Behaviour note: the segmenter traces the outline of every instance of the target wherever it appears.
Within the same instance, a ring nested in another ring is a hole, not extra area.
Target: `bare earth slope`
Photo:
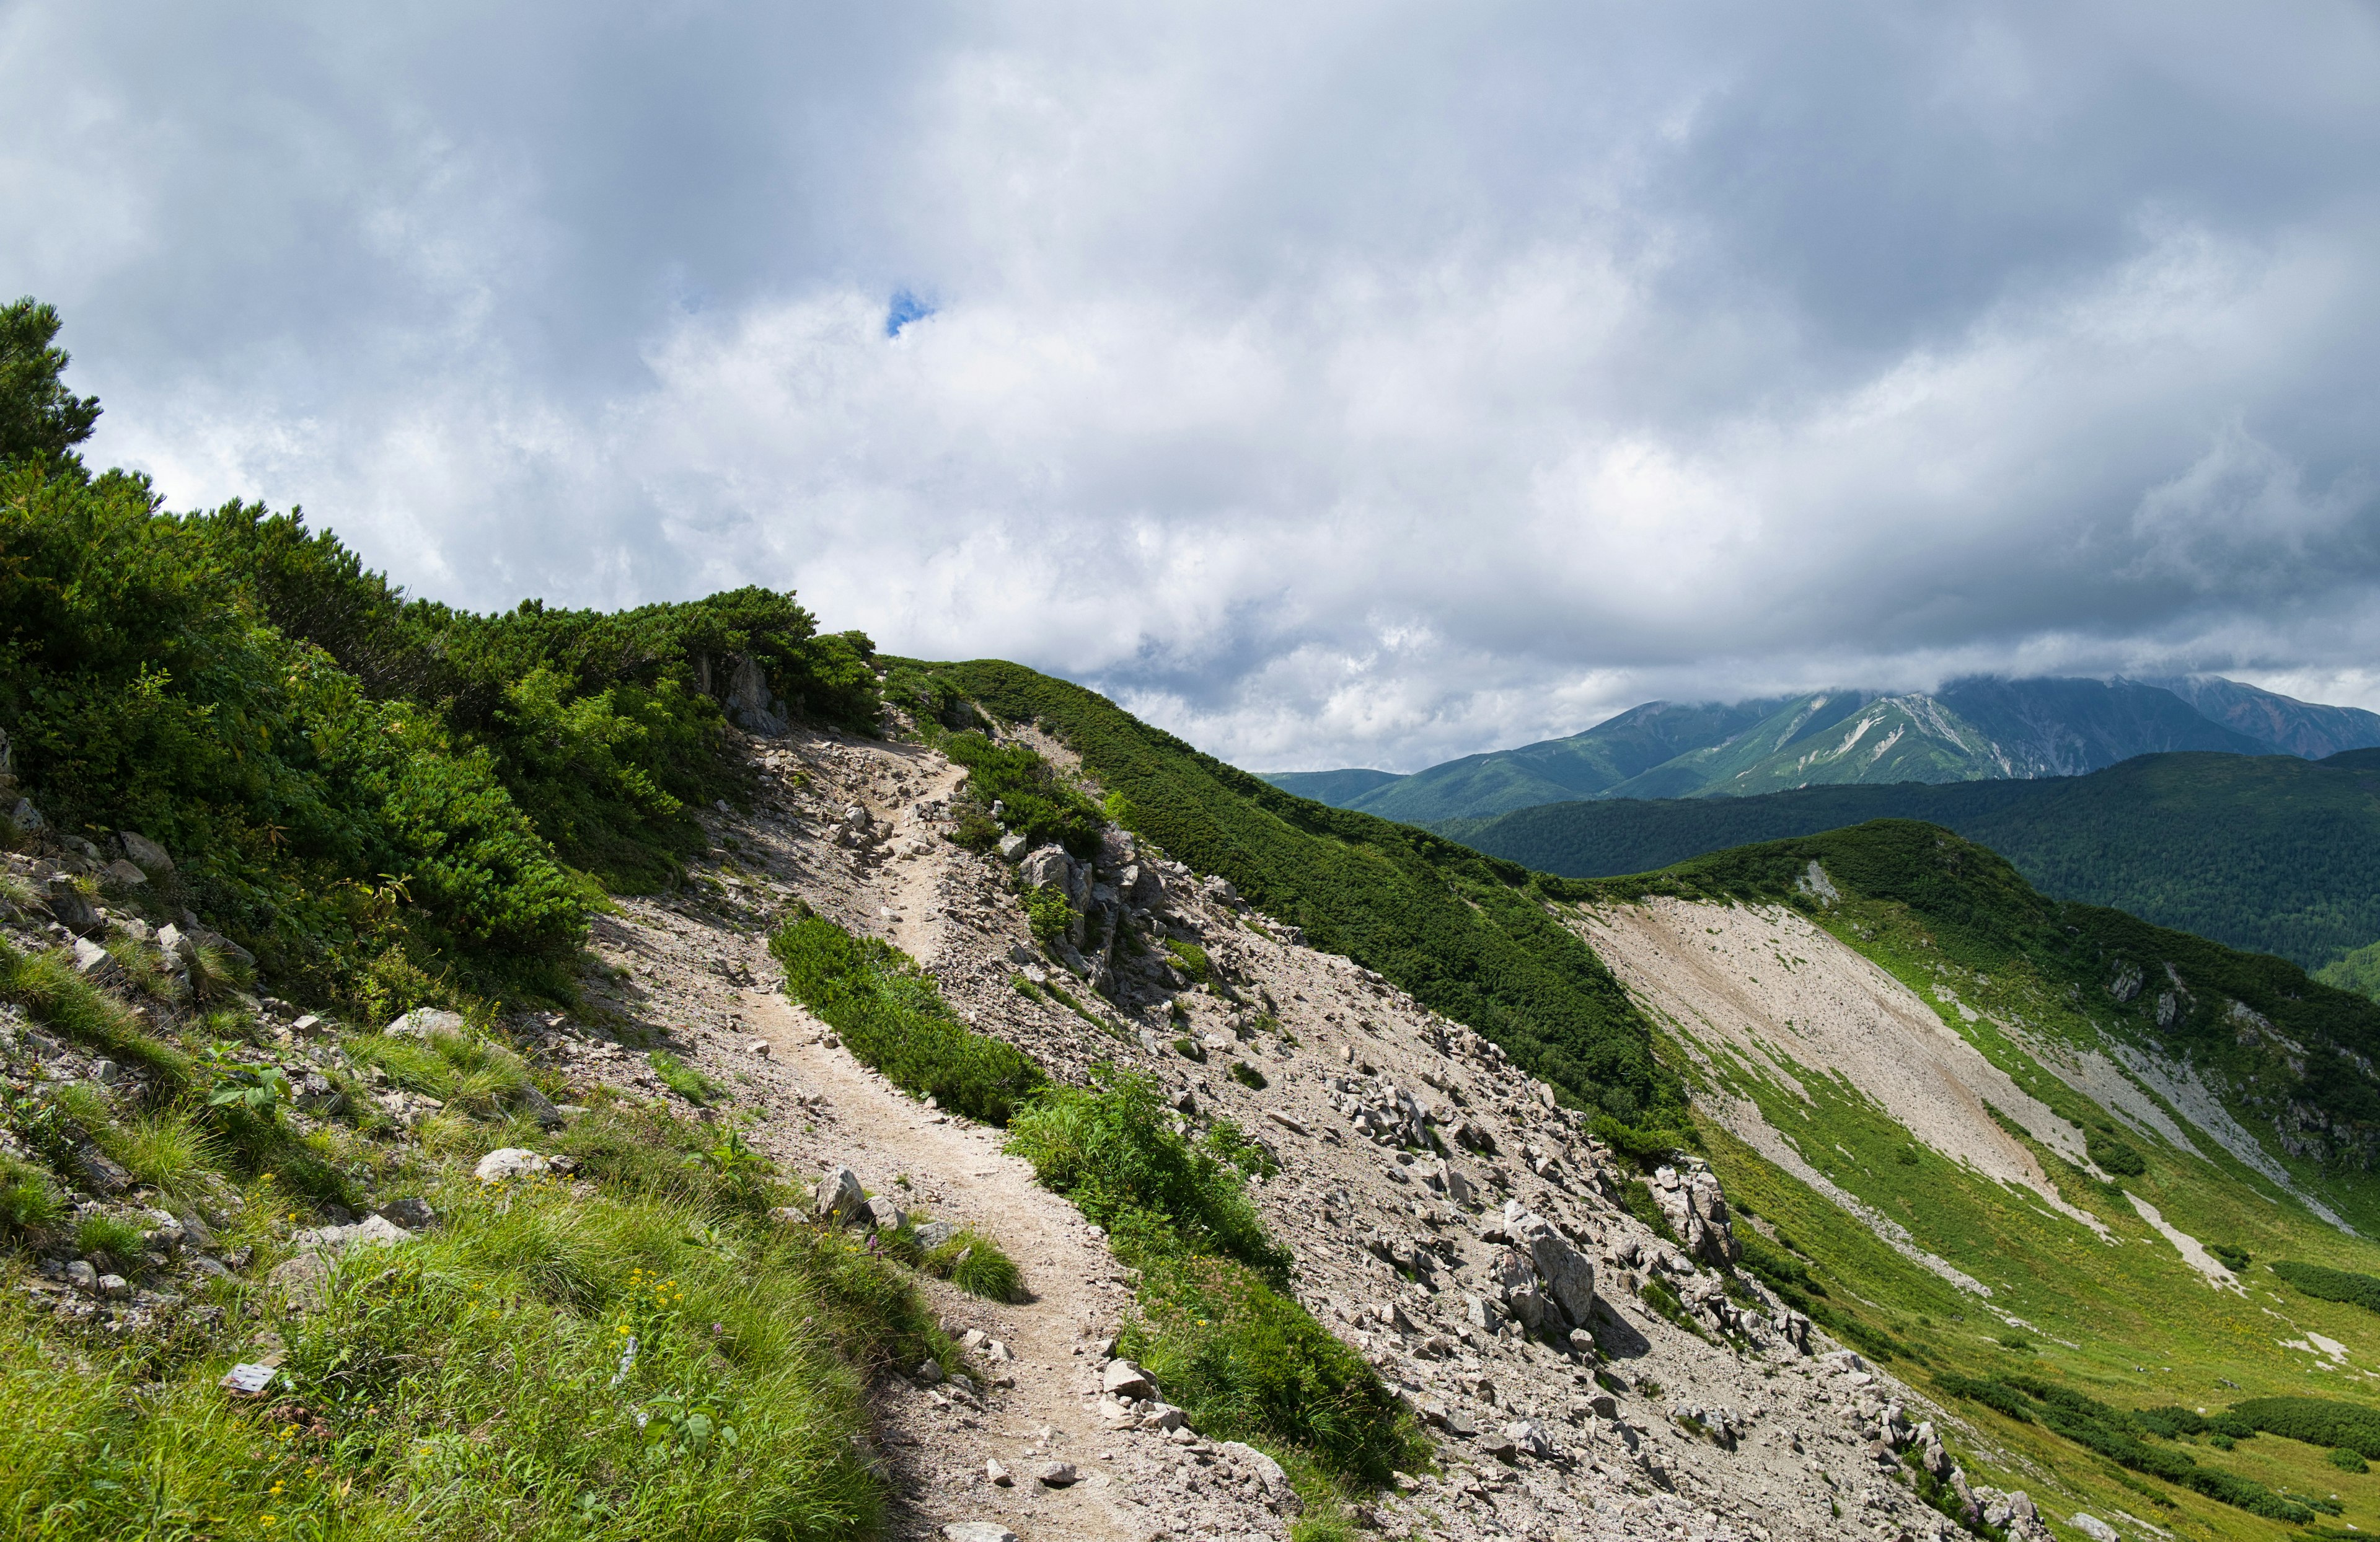
[[[892,1380],[881,1392],[882,1447],[902,1495],[895,1534],[920,1537],[953,1521],[998,1520],[1022,1537],[1286,1536],[1298,1504],[1220,1442],[1114,1427],[1098,1397],[1101,1351],[1130,1308],[1130,1281],[1096,1230],[1001,1151],[999,1134],[923,1106],[856,1062],[776,988],[766,932],[796,902],[911,952],[978,1029],[1013,1041],[1063,1080],[1109,1061],[1155,1075],[1200,1120],[1229,1116],[1276,1149],[1283,1172],[1254,1191],[1266,1222],[1295,1250],[1297,1294],[1317,1317],[1365,1354],[1437,1433],[1439,1468],[1366,1508],[1389,1535],[1754,1538],[1937,1536],[1951,1525],[1911,1493],[1876,1438],[1939,1415],[1743,1281],[1731,1300],[1710,1267],[1661,1239],[1615,1203],[1626,1172],[1496,1048],[1341,958],[1314,952],[1154,851],[1136,854],[1160,875],[1153,909],[1172,936],[1203,945],[1236,999],[1188,983],[1153,954],[1120,965],[1119,1008],[1034,953],[1010,868],[941,839],[957,771],[927,748],[799,733],[750,747],[768,792],[749,813],[715,816],[714,849],[680,901],[627,900],[599,927],[598,950],[614,973],[591,984],[587,1022],[551,1020],[541,1053],[580,1081],[668,1098],[632,1045],[665,1042],[755,1117],[754,1138],[797,1175],[848,1163],[873,1194],[995,1233],[1021,1264],[1031,1300],[996,1306],[925,1281],[950,1322],[989,1334],[981,1390]],[[1544,1217],[1596,1268],[1595,1337],[1568,1351],[1522,1333],[1505,1305],[1506,1210]],[[1713,1252],[1730,1245],[1714,1180],[1664,1171],[1652,1188],[1682,1233]],[[1904,1067],[1910,1085],[1954,1104],[1964,1071],[1946,1046],[1939,1062]],[[2022,1163],[1961,1123],[1961,1148],[2013,1174]],[[1015,990],[1020,972],[1066,985],[1085,1013]],[[1653,1278],[1683,1302],[1680,1327],[1637,1299]],[[1075,1463],[1085,1481],[1050,1489],[1031,1475],[1050,1458]],[[1235,1058],[1262,1072],[1262,1091],[1224,1075]],[[984,1476],[990,1458],[1018,1475],[1004,1489]],[[1203,1062],[1176,1051],[1177,1036],[1199,1042]]]

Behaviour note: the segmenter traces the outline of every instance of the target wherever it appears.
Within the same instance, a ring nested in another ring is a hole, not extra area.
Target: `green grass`
[[[858,939],[821,917],[806,916],[788,923],[771,938],[771,951],[784,968],[789,994],[837,1030],[854,1054],[906,1091],[935,1098],[939,1106],[993,1124],[1007,1123],[1020,1101],[1045,1082],[1040,1069],[1011,1046],[969,1029],[948,1007],[928,976],[906,955],[878,939]]]
[[[231,1346],[205,1349],[134,1399],[128,1381],[76,1355],[72,1373],[49,1319],[12,1306],[0,1366],[0,1528],[15,1536],[65,1538],[191,1534],[355,1537],[726,1537],[842,1535],[877,1523],[881,1492],[852,1441],[865,1427],[862,1380],[872,1365],[912,1364],[942,1347],[920,1304],[881,1266],[830,1232],[741,1230],[706,1248],[686,1242],[719,1218],[679,1203],[575,1197],[552,1187],[487,1197],[449,1190],[443,1227],[395,1251],[358,1254],[342,1262],[327,1310],[278,1323],[288,1348],[280,1396],[241,1406],[213,1389]],[[624,1346],[633,1335],[638,1354],[623,1377]]]
[[[121,1216],[103,1211],[94,1211],[84,1216],[77,1225],[74,1237],[76,1252],[82,1255],[101,1257],[116,1264],[128,1264],[140,1257],[141,1227]]]
[[[179,1050],[142,1030],[130,1012],[79,976],[65,951],[24,952],[0,940],[0,1000],[21,1005],[35,1023],[58,1033],[92,1053],[155,1072],[170,1087],[185,1086],[192,1076],[191,1062]]]
[[[691,1103],[701,1105],[716,1101],[723,1091],[717,1084],[674,1055],[662,1050],[652,1050],[648,1055],[649,1063],[665,1086]]]
[[[973,1294],[999,1303],[1019,1300],[1024,1287],[1022,1273],[1015,1262],[990,1235],[966,1226],[924,1255],[921,1268]]]

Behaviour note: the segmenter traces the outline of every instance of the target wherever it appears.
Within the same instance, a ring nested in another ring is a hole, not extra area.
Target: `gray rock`
[[[1072,1463],[1053,1461],[1043,1464],[1037,1474],[1037,1480],[1047,1487],[1070,1487],[1080,1479],[1077,1470]]]
[[[268,1293],[279,1298],[293,1311],[317,1310],[326,1304],[334,1268],[328,1256],[319,1251],[301,1254],[274,1268],[267,1277]]]
[[[46,821],[38,809],[28,797],[20,796],[15,803],[10,818],[15,829],[23,833],[35,833],[45,828]]]
[[[1531,1258],[1548,1292],[1572,1325],[1583,1327],[1590,1323],[1596,1299],[1594,1266],[1557,1232],[1540,1222],[1540,1229],[1528,1236]]]
[[[934,1386],[944,1379],[944,1374],[939,1363],[931,1358],[919,1364],[912,1374],[912,1379],[921,1386]]]
[[[108,862],[102,869],[102,877],[109,885],[118,888],[131,888],[145,885],[148,881],[148,875],[136,866],[119,858]]]
[[[543,1129],[551,1130],[563,1127],[567,1122],[557,1107],[533,1084],[525,1082],[511,1097],[515,1111],[531,1116]]]
[[[68,874],[53,874],[44,884],[42,896],[46,909],[56,922],[79,937],[100,931],[103,924],[96,909]]]
[[[127,859],[150,875],[172,873],[176,869],[173,860],[164,846],[136,832],[123,831],[117,832],[117,841]]]
[[[2076,1512],[2070,1517],[2069,1524],[2095,1542],[2120,1542],[2120,1535],[2113,1526],[2095,1516],[2082,1512]]]
[[[1066,893],[1072,886],[1073,861],[1061,846],[1049,844],[1033,851],[1019,864],[1019,877],[1035,889],[1054,887]]]
[[[86,937],[77,936],[71,941],[74,966],[79,974],[96,984],[118,983],[123,978],[123,972],[111,954],[103,947]]]
[[[867,1216],[868,1197],[856,1173],[846,1166],[837,1166],[822,1175],[816,1187],[813,1212],[815,1218],[835,1224],[856,1224]]]
[[[494,1183],[543,1174],[552,1169],[548,1158],[527,1148],[508,1147],[492,1151],[482,1157],[474,1168],[475,1176],[483,1183]]]
[[[1269,1498],[1278,1500],[1291,1496],[1293,1492],[1284,1470],[1269,1456],[1242,1442],[1225,1441],[1218,1444],[1216,1451],[1242,1471],[1256,1478],[1265,1489]]]
[[[1017,860],[1029,845],[1028,838],[1021,832],[1013,832],[1002,838],[998,846],[999,854],[1003,860],[1014,862]]]
[[[103,1299],[119,1300],[128,1298],[131,1293],[131,1286],[124,1277],[111,1273],[99,1275],[96,1283],[96,1293]]]
[[[990,1522],[962,1522],[944,1524],[940,1530],[944,1542],[1017,1542],[1016,1535],[1002,1525]]]
[[[1121,1399],[1136,1399],[1153,1397],[1157,1394],[1157,1388],[1152,1378],[1133,1362],[1123,1359],[1111,1361],[1102,1374],[1102,1390],[1109,1395]]]
[[[434,1033],[460,1033],[466,1028],[466,1021],[459,1013],[426,1007],[415,1009],[390,1022],[382,1030],[385,1035],[403,1038],[427,1038]]]
[[[1519,1453],[1541,1460],[1552,1453],[1552,1444],[1535,1421],[1521,1419],[1505,1427],[1504,1435]]]
[[[388,1246],[408,1240],[411,1233],[382,1216],[375,1213],[358,1223],[328,1226],[300,1232],[292,1240],[300,1251],[318,1251],[337,1255],[356,1246]]]
[[[424,1199],[416,1196],[395,1199],[379,1207],[374,1213],[394,1224],[409,1232],[423,1230],[435,1223],[437,1217],[431,1206]]]
[[[995,1457],[986,1462],[986,1477],[995,1486],[1005,1487],[1013,1486],[1014,1478],[1010,1471]]]
[[[86,1144],[77,1148],[74,1164],[86,1184],[98,1192],[108,1195],[119,1194],[131,1187],[132,1178],[129,1172],[92,1145]]]
[[[99,1287],[99,1274],[95,1267],[85,1260],[76,1259],[66,1263],[63,1272],[68,1284],[86,1293],[96,1293]]]
[[[921,1249],[929,1253],[942,1245],[956,1234],[958,1228],[952,1222],[945,1220],[930,1220],[914,1228],[912,1236]]]
[[[866,1201],[866,1213],[870,1224],[884,1231],[897,1231],[905,1223],[906,1216],[901,1208],[891,1198],[880,1196]]]

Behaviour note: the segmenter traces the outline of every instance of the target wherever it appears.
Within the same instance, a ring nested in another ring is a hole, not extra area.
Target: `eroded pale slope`
[[[2023,1186],[2055,1210],[2098,1232],[2103,1223],[2066,1201],[2031,1152],[1993,1120],[1986,1103],[2010,1117],[2045,1146],[2080,1165],[2088,1161],[2082,1132],[2021,1087],[1891,975],[1789,908],[1657,898],[1584,913],[1580,929],[1638,999],[1673,1027],[1709,1068],[1725,1060],[1807,1099],[1804,1077],[1828,1075],[1849,1085],[1925,1145],[1992,1180]],[[1764,1150],[1778,1144],[1751,1102],[1730,1099],[1724,1116],[1740,1138]]]

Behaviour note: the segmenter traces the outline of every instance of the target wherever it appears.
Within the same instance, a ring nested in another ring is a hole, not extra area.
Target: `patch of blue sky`
[[[885,316],[884,330],[887,338],[896,337],[906,325],[933,315],[936,308],[904,287],[892,295]]]

